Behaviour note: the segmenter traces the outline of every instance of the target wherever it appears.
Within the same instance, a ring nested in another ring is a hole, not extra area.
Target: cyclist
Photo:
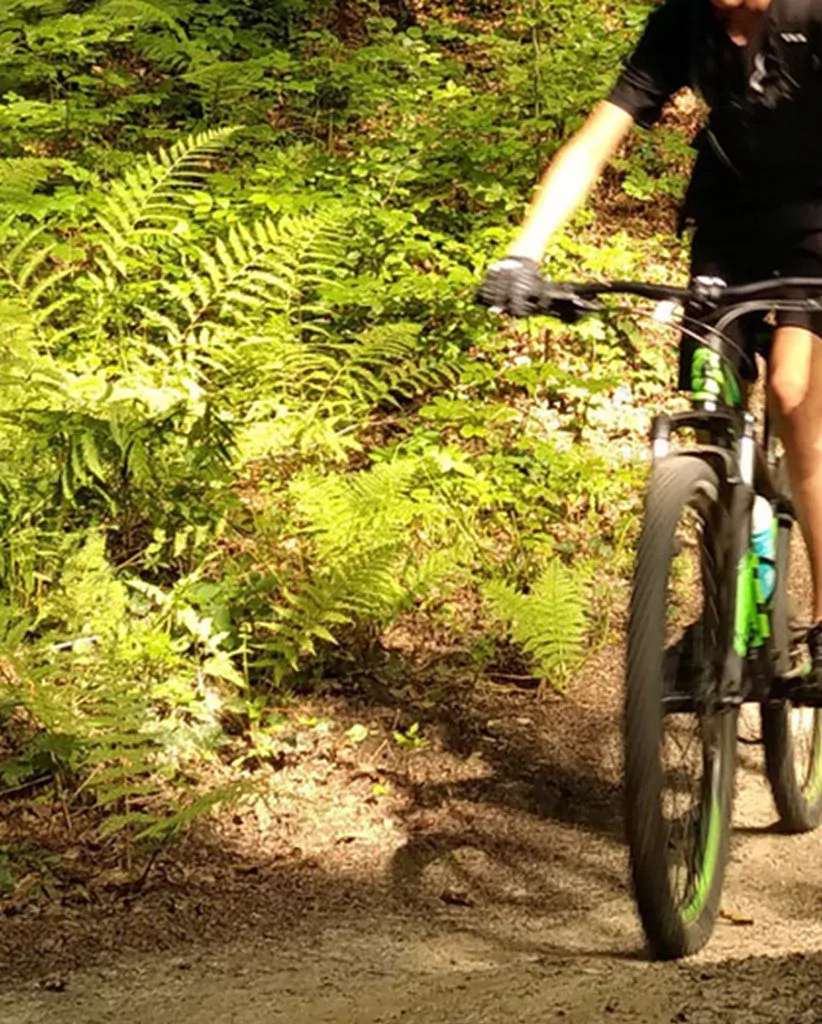
[[[696,139],[697,159],[681,213],[679,229],[692,228],[691,274],[716,276],[733,285],[776,276],[822,277],[822,0],[666,0],[650,17],[640,40],[607,99],[596,107],[578,133],[561,149],[541,181],[529,212],[504,258],[490,266],[480,290],[480,301],[520,317],[536,312],[536,298],[545,287],[538,269],[549,240],[583,201],[634,123],[650,128],[671,96],[687,85],[698,91],[710,109],[707,123]],[[808,637],[814,668],[811,686],[822,686],[822,345],[822,313],[780,312],[771,328],[759,314],[741,321],[736,342],[768,356],[771,403],[785,447],[791,483],[810,553],[815,589],[815,624]],[[691,345],[682,340],[679,383],[687,388]]]

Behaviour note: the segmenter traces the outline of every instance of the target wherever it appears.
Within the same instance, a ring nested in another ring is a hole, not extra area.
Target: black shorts
[[[782,229],[755,215],[747,219],[721,225],[697,228],[692,241],[691,274],[719,277],[732,286],[777,277],[822,277],[822,231],[816,229],[804,232],[794,226]],[[727,349],[727,354],[747,380],[756,378],[754,352],[767,358],[774,326],[794,326],[806,328],[822,337],[822,312],[780,312],[773,317],[761,312],[748,314],[735,322],[726,332],[734,344]],[[690,365],[697,341],[683,335],[680,350],[679,387],[690,391]],[[803,297],[805,293],[799,288],[795,297]],[[748,354],[747,360],[739,354],[739,349]]]

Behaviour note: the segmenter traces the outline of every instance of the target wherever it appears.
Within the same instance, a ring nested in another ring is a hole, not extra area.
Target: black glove
[[[508,256],[491,265],[477,294],[477,302],[496,311],[506,313],[515,317],[526,317],[534,315],[540,311],[541,305],[540,301],[545,288],[545,282],[540,272],[537,262],[527,257]]]

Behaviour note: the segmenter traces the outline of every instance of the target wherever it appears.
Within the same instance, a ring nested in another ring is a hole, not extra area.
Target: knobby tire
[[[676,830],[686,827],[665,817],[663,803],[670,789],[663,764],[663,748],[670,723],[663,711],[663,696],[666,692],[665,647],[669,616],[670,576],[677,551],[677,526],[690,508],[702,519],[705,541],[699,554],[706,611],[700,627],[712,637],[714,666],[707,671],[711,679],[720,677],[715,639],[721,614],[721,533],[724,515],[718,476],[708,462],[694,456],[673,456],[655,465],[648,494],[635,572],[630,613],[624,723],[626,824],[634,894],[652,956],[663,960],[693,954],[707,942],[715,924],[729,849],[735,762],[737,710],[712,708],[694,716],[694,728],[701,741],[702,771],[697,788],[699,805],[694,817],[695,849],[687,870],[695,872],[695,880],[686,879],[686,893],[678,897],[672,876]]]

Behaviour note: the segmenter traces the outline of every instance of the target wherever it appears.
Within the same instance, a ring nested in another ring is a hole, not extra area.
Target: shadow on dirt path
[[[291,1024],[481,1024],[561,1020],[634,1022],[811,1021],[822,1019],[822,877],[813,873],[822,851],[819,835],[787,837],[772,831],[774,814],[754,748],[746,748],[737,794],[737,831],[720,921],[708,950],[685,965],[648,964],[630,898],[620,820],[618,713],[619,653],[607,650],[592,661],[568,698],[534,699],[533,695],[479,690],[469,705],[449,709],[429,750],[389,761],[378,770],[394,795],[391,804],[368,799],[375,766],[354,765],[344,780],[322,774],[312,781],[315,802],[307,810],[297,798],[274,805],[270,823],[256,822],[254,845],[245,826],[203,829],[182,860],[160,864],[149,888],[134,899],[102,897],[22,912],[1,922],[0,1020],[5,1024],[132,1024],[259,1024],[282,1021]],[[273,837],[285,834],[300,846],[274,846]],[[305,829],[322,832],[310,847]],[[333,789],[325,804],[317,795]]]

